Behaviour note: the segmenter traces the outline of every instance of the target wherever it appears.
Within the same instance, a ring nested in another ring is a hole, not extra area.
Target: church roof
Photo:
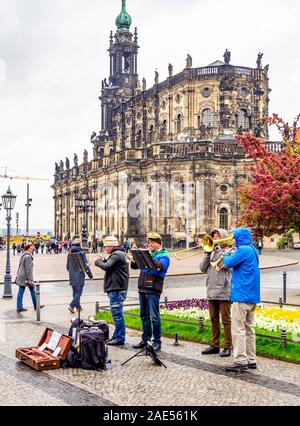
[[[209,66],[220,66],[225,65],[225,63],[219,60],[216,61],[208,65]]]

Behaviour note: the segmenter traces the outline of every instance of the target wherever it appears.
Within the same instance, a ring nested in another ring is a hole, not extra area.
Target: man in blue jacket
[[[170,259],[168,251],[162,247],[162,238],[158,233],[152,232],[148,236],[148,247],[153,260],[157,268],[156,270],[146,269],[141,269],[138,281],[138,286],[140,305],[140,316],[142,321],[143,331],[141,342],[133,346],[134,349],[141,349],[145,347],[153,334],[153,349],[158,352],[161,348],[161,323],[159,307],[160,296],[163,290],[164,279],[170,266]],[[133,262],[131,264],[131,269],[138,269],[137,263]]]
[[[228,268],[233,268],[230,292],[230,297],[232,304],[232,334],[234,353],[234,364],[225,367],[226,371],[235,372],[241,372],[249,369],[256,369],[256,340],[254,326],[254,315],[256,304],[260,304],[260,282],[259,259],[257,251],[253,243],[250,229],[243,227],[234,230],[233,235],[237,248],[236,252],[224,255],[224,265]]]

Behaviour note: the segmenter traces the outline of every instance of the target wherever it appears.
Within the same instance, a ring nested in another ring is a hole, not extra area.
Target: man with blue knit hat
[[[234,229],[233,234],[237,248],[236,252],[225,254],[223,261],[225,266],[233,269],[230,292],[230,297],[232,304],[232,334],[234,354],[234,363],[225,367],[226,371],[235,372],[242,372],[248,369],[256,369],[256,341],[254,325],[254,316],[256,305],[260,303],[260,282],[259,259],[258,253],[253,243],[250,229],[243,227]]]
[[[164,279],[170,265],[170,258],[167,249],[162,247],[162,238],[157,232],[151,232],[148,236],[148,247],[152,258],[157,268],[156,270],[146,269],[141,269],[138,282],[138,286],[140,305],[140,316],[142,321],[143,333],[141,342],[133,346],[134,349],[140,349],[144,348],[153,336],[153,349],[158,352],[161,348],[161,323],[159,306],[160,296],[163,290]],[[131,269],[138,269],[137,263],[131,262]]]

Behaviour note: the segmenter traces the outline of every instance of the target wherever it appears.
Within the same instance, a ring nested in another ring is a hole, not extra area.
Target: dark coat
[[[112,291],[123,291],[128,290],[129,274],[129,266],[125,259],[126,255],[125,249],[121,247],[115,247],[110,255],[108,259],[103,261],[99,259],[95,262],[95,265],[105,271],[104,282],[104,292],[108,293]]]
[[[67,270],[69,273],[70,285],[73,287],[79,288],[84,286],[85,284],[85,274],[80,271],[75,270],[72,262],[70,259],[70,255],[73,253],[79,253],[82,257],[83,261],[86,266],[86,271],[90,271],[87,260],[86,255],[80,248],[81,247],[72,246],[71,253],[68,254],[67,261]]]

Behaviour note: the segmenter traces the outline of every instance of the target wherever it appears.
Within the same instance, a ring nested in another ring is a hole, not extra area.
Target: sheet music
[[[51,337],[49,342],[48,342],[47,346],[50,350],[55,351],[56,347],[57,348],[59,341],[62,336],[63,335],[59,333],[54,331]]]

